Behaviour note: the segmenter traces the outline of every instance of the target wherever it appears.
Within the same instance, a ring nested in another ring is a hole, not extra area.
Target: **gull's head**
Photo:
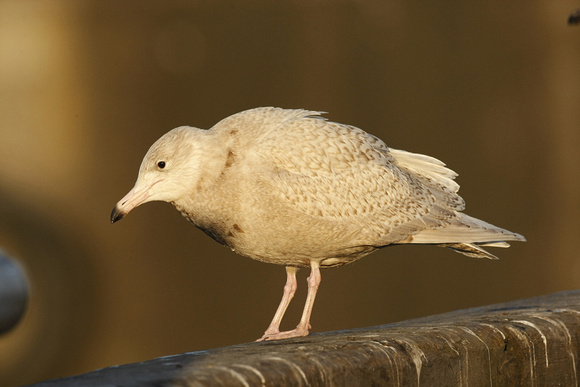
[[[206,135],[206,131],[189,127],[179,127],[165,134],[153,144],[145,156],[140,167],[138,177],[134,187],[117,203],[111,214],[111,223],[118,221],[139,205],[152,201],[158,201],[175,202],[193,188],[200,177],[201,164],[203,153],[203,141],[199,141]]]

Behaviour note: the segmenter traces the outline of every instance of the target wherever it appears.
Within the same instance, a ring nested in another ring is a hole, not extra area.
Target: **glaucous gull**
[[[171,130],[152,145],[142,161],[135,187],[118,202],[110,215],[113,224],[138,206],[149,201],[165,201],[171,203],[192,223],[214,239],[241,255],[265,262],[284,265],[288,275],[282,299],[271,323],[259,341],[308,335],[313,304],[321,279],[320,268],[340,266],[354,261],[382,247],[403,244],[425,244],[442,246],[471,257],[497,259],[481,247],[508,247],[507,241],[526,241],[523,236],[495,226],[462,213],[464,201],[458,194],[459,186],[453,179],[458,175],[434,157],[389,148],[378,138],[356,127],[328,121],[320,116],[322,112],[265,107],[244,111],[224,119],[208,130],[184,126]],[[280,322],[297,288],[296,271],[303,267],[311,267],[307,297],[301,321],[293,331],[279,331]]]

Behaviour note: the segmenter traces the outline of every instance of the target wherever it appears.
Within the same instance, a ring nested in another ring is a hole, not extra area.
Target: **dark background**
[[[475,260],[435,247],[389,247],[349,266],[325,271],[312,318],[313,332],[369,326],[579,287],[580,262],[577,256],[580,210],[580,28],[566,25],[568,14],[580,5],[579,1],[427,1],[155,1],[0,1],[0,246],[26,267],[31,283],[31,305],[19,326],[0,337],[0,385],[20,384],[166,355],[252,341],[261,336],[270,321],[281,296],[286,274],[282,267],[260,263],[233,254],[190,225],[168,203],[147,204],[113,227],[109,222],[110,209],[133,186],[142,157],[156,139],[175,126],[186,125],[208,128],[227,115],[260,105],[328,111],[330,120],[356,125],[382,138],[389,146],[438,157],[460,174],[458,180],[469,214],[527,236],[528,243],[514,243],[509,250],[494,249],[500,261]],[[304,302],[307,271],[300,271],[298,293],[282,326],[287,329],[296,325]]]

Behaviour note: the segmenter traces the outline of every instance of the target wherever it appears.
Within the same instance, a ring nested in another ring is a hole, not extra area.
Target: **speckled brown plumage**
[[[358,128],[325,120],[316,111],[258,108],[231,115],[208,130],[186,127],[176,128],[160,138],[150,149],[143,160],[136,185],[116,206],[111,216],[112,222],[120,219],[136,206],[155,199],[171,202],[186,218],[216,240],[242,255],[265,262],[286,265],[288,274],[287,290],[274,320],[262,339],[280,338],[308,334],[309,314],[319,280],[318,267],[340,266],[365,256],[378,248],[394,244],[435,244],[474,257],[496,258],[480,246],[508,247],[505,241],[524,240],[522,236],[463,214],[464,201],[458,194],[459,185],[454,181],[456,174],[436,158],[389,148],[379,139]],[[278,332],[279,323],[295,287],[296,267],[311,267],[313,272],[309,281],[309,298],[301,324],[292,332]]]

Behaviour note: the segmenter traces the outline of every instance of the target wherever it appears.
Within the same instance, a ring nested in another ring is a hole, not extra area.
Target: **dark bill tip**
[[[118,208],[116,205],[112,210],[110,220],[111,220],[111,224],[112,224],[123,218],[125,215],[125,213],[121,212]]]

